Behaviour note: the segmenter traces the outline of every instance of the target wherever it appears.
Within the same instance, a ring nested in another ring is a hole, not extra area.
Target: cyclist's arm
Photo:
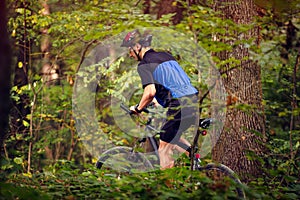
[[[150,104],[155,96],[156,93],[155,84],[151,84],[147,85],[144,89],[144,91],[141,99],[139,104],[137,108],[138,110],[142,110],[144,108],[149,104]],[[129,108],[132,110],[134,110],[134,108]]]

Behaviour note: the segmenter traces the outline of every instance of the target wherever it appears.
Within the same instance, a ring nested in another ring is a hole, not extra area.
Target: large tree
[[[219,40],[231,45],[233,49],[216,54],[221,61],[231,59],[240,60],[239,64],[235,66],[228,64],[222,65],[220,70],[224,73],[223,80],[228,95],[226,119],[224,129],[213,151],[213,158],[219,162],[229,166],[235,171],[242,175],[245,180],[251,177],[256,177],[261,171],[261,165],[256,158],[257,155],[261,155],[264,151],[263,144],[263,138],[265,134],[265,120],[262,103],[261,67],[256,62],[250,59],[250,53],[249,46],[245,45],[245,41],[253,39],[254,45],[258,45],[259,41],[259,27],[254,27],[245,32],[233,31],[231,37],[217,37]],[[240,25],[250,24],[254,22],[254,17],[257,16],[257,10],[253,0],[217,0],[214,5],[214,9],[220,12],[221,17],[225,20],[228,19],[232,20],[235,24]]]

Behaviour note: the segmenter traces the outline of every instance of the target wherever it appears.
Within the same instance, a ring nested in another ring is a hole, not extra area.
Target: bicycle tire
[[[224,176],[225,176],[231,179],[235,184],[235,188],[237,195],[238,198],[241,199],[246,199],[246,196],[244,191],[242,187],[242,183],[238,177],[233,170],[232,170],[228,167],[222,164],[209,163],[208,165],[198,167],[197,170],[204,172],[205,172],[208,176],[209,172],[220,172],[217,175],[218,177],[220,174],[220,173]],[[214,176],[216,176],[216,174],[217,173],[214,173]],[[214,177],[209,177],[212,178],[216,178]]]
[[[154,169],[153,165],[151,163],[142,153],[136,152],[132,152],[132,148],[125,146],[120,146],[118,147],[114,147],[106,151],[102,154],[100,156],[96,164],[96,168],[101,169],[108,169],[120,172],[131,172],[129,173],[135,172],[137,173],[150,171]]]

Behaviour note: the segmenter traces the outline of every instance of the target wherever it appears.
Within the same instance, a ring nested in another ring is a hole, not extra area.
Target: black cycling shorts
[[[198,125],[199,108],[198,107],[198,99],[197,95],[190,95],[192,96],[182,97],[171,101],[168,107],[167,116],[167,118],[161,129],[160,135],[160,139],[165,142],[174,144],[177,143],[181,136],[184,131],[188,129],[191,125]]]

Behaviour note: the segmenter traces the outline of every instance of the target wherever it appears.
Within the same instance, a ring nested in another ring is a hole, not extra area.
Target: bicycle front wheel
[[[237,195],[238,199],[246,199],[245,193],[241,182],[237,175],[228,167],[222,164],[209,163],[208,165],[202,166],[199,167],[198,170],[204,172],[209,178],[213,180],[212,186],[215,187],[222,188],[226,190],[230,190],[230,188],[234,188],[233,189]]]
[[[141,153],[132,151],[132,148],[124,146],[119,146],[121,147],[115,147],[108,150],[103,153],[99,158],[95,166],[99,169],[108,169],[120,172],[132,172],[140,173],[150,171],[154,169],[154,168],[149,160]]]

